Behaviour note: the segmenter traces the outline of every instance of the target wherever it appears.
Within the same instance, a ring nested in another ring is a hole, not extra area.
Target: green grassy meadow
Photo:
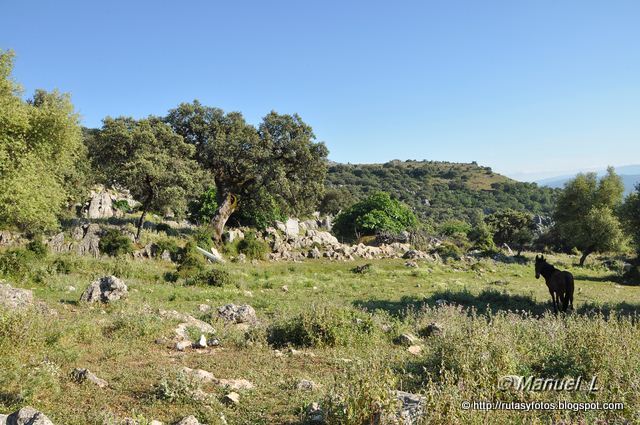
[[[191,413],[205,424],[304,424],[306,407],[314,401],[322,405],[328,423],[369,424],[377,411],[395,409],[388,391],[399,389],[425,396],[424,424],[501,423],[635,423],[640,421],[640,329],[636,323],[640,304],[640,287],[616,284],[615,272],[598,265],[601,261],[593,257],[587,267],[577,268],[575,256],[550,256],[549,261],[573,272],[576,278],[575,312],[565,315],[549,315],[550,298],[543,279],[535,280],[532,264],[506,264],[487,259],[442,263],[418,262],[419,268],[407,268],[402,260],[371,260],[371,272],[358,274],[351,270],[366,261],[342,262],[311,260],[300,263],[228,263],[223,266],[237,283],[219,287],[189,286],[165,281],[164,274],[175,270],[174,264],[157,260],[102,259],[50,254],[21,274],[3,278],[15,287],[29,288],[54,314],[34,310],[21,313],[0,310],[0,413],[7,413],[25,405],[35,406],[58,424],[116,424],[128,417],[144,422],[154,419],[170,424]],[[159,309],[188,313],[213,325],[221,346],[180,352],[166,342],[178,322],[160,317]],[[462,401],[625,402],[625,410],[580,412],[551,410],[530,412],[462,410]],[[497,384],[503,375],[530,375],[542,377],[597,377],[600,391],[502,391]],[[95,278],[110,274],[123,278],[129,288],[128,298],[109,305],[88,305],[77,302],[84,288]],[[224,404],[224,389],[185,381],[178,372],[184,367],[207,370],[219,378],[248,379],[256,388],[240,392],[239,405]],[[201,303],[216,308],[228,303],[249,304],[256,310],[260,324],[247,330],[225,324],[214,314],[199,311]],[[423,336],[425,327],[435,321],[443,328],[442,334],[421,337],[422,352],[414,354],[393,341],[403,332]],[[73,382],[69,373],[76,367],[87,368],[110,383],[107,389]],[[299,379],[313,380],[318,386],[309,392],[296,388]],[[193,396],[195,386],[209,395],[204,400]],[[64,262],[64,272],[52,266]]]

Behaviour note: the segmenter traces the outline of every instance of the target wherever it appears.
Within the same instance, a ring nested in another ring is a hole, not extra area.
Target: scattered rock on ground
[[[442,334],[443,332],[443,326],[436,322],[432,322],[423,329],[421,330],[420,334],[425,337],[434,336],[438,336]]]
[[[193,415],[189,415],[191,416],[188,416],[175,423],[175,425],[200,425],[200,423]]]
[[[119,300],[127,295],[128,289],[125,283],[120,279],[114,276],[107,276],[100,278],[91,283],[81,296],[80,301],[91,302],[97,302],[108,303]]]
[[[411,345],[407,350],[408,352],[414,355],[419,355],[422,351],[422,346],[418,345]]]
[[[24,309],[33,305],[34,300],[32,291],[18,288],[14,288],[9,284],[0,282],[0,305],[9,309]]]
[[[185,367],[181,370],[186,374],[203,383],[212,383],[220,387],[227,388],[235,391],[244,390],[250,390],[254,388],[254,384],[245,379],[218,379],[210,372],[200,369],[193,369]]]
[[[256,314],[254,309],[249,305],[242,305],[228,304],[223,306],[218,309],[218,314],[221,318],[227,322],[234,323],[242,323],[255,324],[258,322]]]
[[[240,400],[240,397],[238,393],[234,392],[229,392],[231,393],[226,394],[224,398],[224,401],[227,403],[236,405],[239,404]]]
[[[47,416],[35,409],[31,407],[24,407],[19,410],[11,414],[7,417],[6,424],[9,425],[54,425],[51,421]]]
[[[73,380],[78,383],[82,383],[88,381],[96,385],[101,388],[104,388],[108,386],[107,381],[98,377],[87,369],[85,368],[75,368],[71,373]]]
[[[298,390],[307,391],[312,391],[316,389],[317,388],[317,384],[310,380],[305,379],[301,379],[297,384],[296,387]]]
[[[402,334],[396,338],[394,342],[399,345],[409,346],[414,345],[420,340],[415,336],[409,333],[404,333],[406,334]]]
[[[307,423],[312,424],[320,424],[324,423],[324,413],[320,406],[318,402],[313,402],[307,407],[306,412],[306,416],[305,418]]]

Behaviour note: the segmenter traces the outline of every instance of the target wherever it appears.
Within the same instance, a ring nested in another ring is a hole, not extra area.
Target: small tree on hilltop
[[[623,183],[612,167],[608,167],[607,174],[598,182],[596,173],[579,174],[572,180],[567,183],[557,202],[554,218],[561,237],[581,251],[580,265],[583,265],[588,255],[595,252],[613,251],[619,249],[623,240],[620,222],[614,213],[621,205],[624,188]]]
[[[110,184],[117,184],[129,190],[134,198],[140,201],[142,213],[137,224],[136,241],[140,236],[141,230],[146,214],[150,211],[165,211],[169,209],[179,215],[185,211],[188,199],[198,188],[203,186],[203,176],[196,161],[192,159],[195,150],[193,146],[187,143],[166,124],[156,118],[143,119],[138,121],[131,118],[108,118],[103,121],[103,126],[90,149],[90,154],[96,168],[102,169]]]
[[[532,243],[534,234],[533,219],[532,215],[528,213],[512,210],[507,210],[494,213],[488,216],[485,220],[492,230],[494,242],[500,245],[505,244],[516,249],[518,257],[524,248]]]
[[[346,210],[339,214],[334,225],[334,231],[339,235],[346,238],[352,238],[365,235],[373,235],[378,232],[385,231],[397,233],[414,228],[417,224],[417,220],[413,212],[404,204],[397,200],[391,198],[388,193],[378,192],[355,204]]]
[[[234,112],[226,114],[221,109],[206,107],[195,101],[190,104],[185,103],[170,111],[165,120],[188,142],[195,146],[197,160],[214,175],[218,199],[218,208],[212,220],[214,239],[220,241],[225,224],[231,215],[242,205],[271,205],[271,200],[256,200],[262,196],[267,196],[277,202],[279,210],[284,214],[303,214],[312,212],[322,195],[327,167],[326,162],[328,151],[323,143],[316,143],[311,127],[304,123],[298,115],[282,115],[272,112],[265,117],[258,129],[248,124],[240,113]]]

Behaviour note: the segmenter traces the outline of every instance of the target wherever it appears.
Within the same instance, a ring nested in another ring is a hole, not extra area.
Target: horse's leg
[[[562,311],[565,312],[567,311],[569,301],[569,297],[567,292],[565,291],[562,295]]]
[[[550,293],[552,298],[552,302],[554,311],[554,314],[557,314],[557,312],[556,295],[554,291],[550,289]]]

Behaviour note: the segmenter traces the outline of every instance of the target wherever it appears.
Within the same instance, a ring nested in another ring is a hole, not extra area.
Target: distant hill
[[[623,181],[625,189],[625,196],[635,190],[636,185],[640,184],[640,165],[630,165],[628,166],[615,167],[616,173],[619,174]],[[560,176],[542,179],[535,182],[542,186],[553,188],[563,188],[568,181],[574,178],[576,174]],[[596,171],[599,177],[603,176],[607,170],[604,169]]]
[[[468,219],[477,209],[487,213],[509,208],[547,215],[552,211],[558,190],[549,188],[541,188],[535,183],[522,183],[493,172],[490,167],[482,167],[475,163],[458,163],[427,161],[403,161],[396,160],[381,164],[331,164],[327,179],[327,187],[345,189],[357,200],[364,198],[371,192],[386,191],[411,206],[422,219],[439,222],[451,218]]]

